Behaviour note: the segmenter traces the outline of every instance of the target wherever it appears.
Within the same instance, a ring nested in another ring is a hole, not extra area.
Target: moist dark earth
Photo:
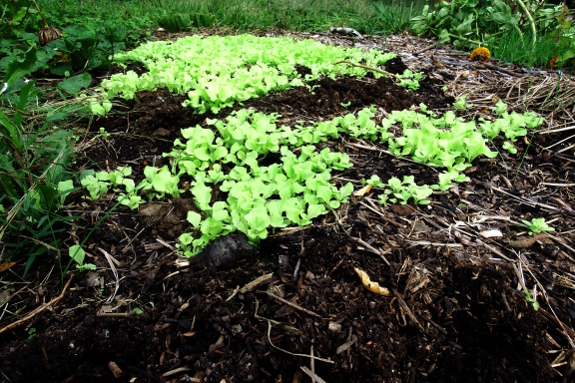
[[[5,314],[0,329],[61,294],[62,285],[73,275],[72,283],[59,302],[13,329],[0,334],[0,380],[7,382],[287,382],[310,381],[303,368],[328,382],[560,382],[565,366],[551,367],[555,359],[570,347],[575,318],[573,287],[564,273],[575,273],[569,248],[549,238],[525,241],[526,231],[504,220],[480,221],[481,217],[506,216],[516,220],[545,217],[560,234],[573,228],[572,194],[566,189],[536,194],[540,181],[573,182],[573,164],[539,149],[568,135],[535,136],[531,145],[519,141],[519,152],[527,150],[526,160],[515,178],[521,157],[504,154],[493,160],[477,160],[468,173],[472,181],[448,193],[436,194],[430,206],[378,206],[376,191],[352,199],[338,211],[315,220],[312,226],[275,232],[257,246],[249,245],[240,233],[219,240],[186,266],[176,267],[175,239],[190,228],[185,216],[194,203],[186,197],[156,201],[133,212],[123,206],[113,211],[86,241],[87,261],[98,265],[96,273],[69,273],[61,278],[56,257],[38,258],[23,281],[23,263],[2,274],[13,295],[7,310],[20,316]],[[133,167],[135,179],[142,179],[144,166],[163,163],[162,153],[170,150],[181,129],[205,123],[206,118],[225,118],[233,108],[214,115],[198,115],[180,105],[185,97],[162,92],[140,93],[135,101],[123,102],[122,113],[84,124],[94,134],[103,126],[110,135],[108,141],[95,141],[77,156],[76,169],[100,167],[113,170],[119,165]],[[281,114],[280,124],[328,119],[374,105],[381,113],[411,108],[423,102],[433,110],[445,110],[453,101],[441,93],[442,84],[424,80],[417,92],[406,91],[387,79],[319,79],[313,92],[300,88],[244,102],[243,107]],[[393,176],[415,175],[418,183],[437,183],[436,170],[365,147],[368,143],[347,137],[328,143],[332,149],[348,152],[355,166],[334,176],[334,182],[354,181],[361,188],[361,180],[377,173],[384,182]],[[113,200],[88,201],[79,191],[68,197],[69,214],[83,216],[58,244],[62,253],[84,237],[114,204]],[[521,275],[529,289],[539,282],[546,294],[537,296],[542,308],[536,311],[518,287]],[[366,271],[372,280],[394,292],[391,296],[376,295],[363,286],[354,268]],[[478,231],[498,228],[506,237],[490,239],[477,236]],[[101,249],[117,260],[115,274]],[[247,284],[267,274],[260,284],[245,289]],[[402,63],[394,63],[398,72],[403,72]]]

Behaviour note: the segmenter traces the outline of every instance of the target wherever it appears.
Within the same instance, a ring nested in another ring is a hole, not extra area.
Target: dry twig
[[[323,319],[322,316],[316,313],[288,301],[268,291],[266,291],[267,294],[274,299],[297,310],[301,311],[309,315]]]
[[[1,329],[0,330],[0,335],[4,332],[12,329],[17,327],[45,310],[49,307],[55,304],[61,300],[64,296],[73,278],[73,275],[71,275],[60,295],[49,302],[37,308],[23,318]]]
[[[358,67],[380,73],[394,78],[398,80],[399,81],[401,81],[401,79],[398,75],[376,68],[360,64],[354,63],[348,60],[341,60],[336,62],[332,63],[332,65],[336,65],[344,63],[349,65],[352,66]]]

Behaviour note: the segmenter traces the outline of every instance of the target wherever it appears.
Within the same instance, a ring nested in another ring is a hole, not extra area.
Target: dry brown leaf
[[[0,272],[3,272],[8,270],[18,262],[8,262],[0,264]]]
[[[353,195],[356,196],[361,197],[370,192],[372,185],[369,184],[354,192]]]

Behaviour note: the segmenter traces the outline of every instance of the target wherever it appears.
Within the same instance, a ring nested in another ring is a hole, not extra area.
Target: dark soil
[[[95,273],[74,273],[72,285],[59,302],[14,329],[0,334],[0,380],[8,382],[289,382],[310,381],[300,367],[308,367],[327,382],[551,382],[562,379],[550,365],[570,344],[558,321],[571,330],[575,322],[575,307],[569,275],[575,270],[568,248],[546,238],[523,247],[500,238],[486,239],[473,234],[488,229],[498,229],[513,241],[520,229],[503,220],[478,221],[485,216],[509,216],[515,221],[544,216],[558,232],[571,230],[573,196],[566,192],[538,194],[534,191],[542,181],[569,182],[574,166],[558,157],[546,158],[545,141],[534,141],[516,180],[504,168],[517,169],[521,157],[502,154],[504,159],[481,160],[467,173],[473,180],[453,192],[437,195],[429,207],[389,206],[384,209],[369,201],[378,199],[374,193],[352,201],[334,214],[321,217],[312,226],[278,232],[252,248],[240,234],[219,240],[184,267],[177,268],[174,239],[188,228],[185,218],[194,203],[186,198],[154,202],[133,213],[122,206],[110,214],[87,241],[87,260],[99,266]],[[113,169],[119,165],[131,165],[140,180],[146,164],[160,164],[181,129],[203,123],[214,115],[198,115],[180,105],[185,98],[163,91],[138,94],[137,100],[126,103],[127,112],[91,123],[93,133],[104,127],[108,133],[124,132],[89,147],[76,163]],[[385,80],[343,78],[338,80],[321,79],[313,92],[300,88],[247,102],[242,106],[282,114],[281,124],[331,118],[372,105],[387,111],[407,109],[424,101],[431,109],[445,108],[454,101],[443,97],[440,84],[423,81],[419,92],[410,93]],[[29,287],[20,291],[24,264],[18,264],[2,279],[13,295],[0,324],[0,329],[60,294],[62,284],[57,265],[51,257],[37,259],[26,279]],[[356,166],[337,175],[334,182],[359,181],[376,173],[385,181],[392,176],[415,175],[418,182],[436,183],[435,170],[360,147],[347,139],[329,144],[348,153]],[[88,202],[77,194],[70,199],[72,214],[86,216],[60,245],[62,252],[84,236],[114,203],[109,201]],[[549,298],[537,297],[542,307],[536,312],[518,288],[519,278],[513,264],[499,255],[515,260],[520,256],[526,285],[531,289],[538,279]],[[364,288],[354,269],[366,270],[372,280],[395,292],[393,296],[379,296]],[[272,276],[250,290],[237,290],[266,273]],[[115,276],[101,248],[117,260]],[[216,116],[222,119],[233,110],[228,108]],[[545,136],[548,143],[560,136]]]

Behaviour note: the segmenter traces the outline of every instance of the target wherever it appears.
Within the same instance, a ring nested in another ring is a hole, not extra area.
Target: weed
[[[575,56],[575,44],[563,5],[547,5],[543,7],[537,2],[520,2],[521,8],[514,9],[507,1],[499,0],[484,2],[461,0],[438,3],[432,11],[427,5],[420,14],[411,19],[411,29],[418,35],[430,34],[438,37],[440,43],[452,43],[457,47],[474,48],[480,45],[489,47],[493,56],[515,63],[528,66],[548,66],[552,57],[559,56],[556,63],[562,63]]]
[[[11,116],[0,110],[0,187],[1,193],[0,204],[9,209],[8,213],[0,218],[0,238],[6,235],[5,241],[9,256],[22,250],[27,251],[30,256],[25,268],[25,274],[36,256],[44,253],[55,245],[55,234],[64,229],[56,227],[69,221],[75,217],[57,217],[55,213],[70,190],[64,190],[71,175],[65,170],[72,152],[70,139],[71,133],[57,129],[47,120],[40,124],[29,122],[30,113],[26,112],[28,104],[35,99],[37,91],[32,80],[25,84],[22,80],[13,82],[15,87],[20,87]],[[3,94],[2,97],[11,97],[11,94]],[[29,242],[30,238],[34,241],[32,246]]]
[[[526,225],[529,229],[529,235],[538,234],[542,232],[551,232],[555,230],[554,228],[550,226],[545,222],[545,218],[535,218],[530,222],[522,219],[522,223]]]
[[[525,296],[525,299],[532,304],[534,310],[536,311],[540,308],[540,304],[533,298],[531,296],[528,290],[522,290]]]
[[[82,272],[88,270],[96,270],[96,265],[89,263],[84,263],[85,256],[85,252],[82,247],[83,246],[78,245],[74,245],[69,248],[69,255],[72,260],[76,263],[76,268]]]

